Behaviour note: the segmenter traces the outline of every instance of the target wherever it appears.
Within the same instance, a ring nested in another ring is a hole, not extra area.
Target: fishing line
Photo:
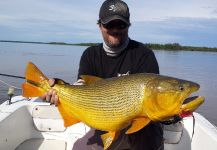
[[[3,84],[8,86],[9,87],[13,87],[14,89],[23,90],[20,88],[15,86],[5,82],[6,81],[4,81],[0,79],[0,82],[3,83]]]
[[[13,78],[25,79],[25,77],[13,75],[7,74],[1,74],[0,72],[0,76],[12,77]],[[20,88],[15,86],[5,82],[6,81],[0,80],[1,84],[2,82],[3,84],[9,86],[7,87],[12,87],[19,90],[23,90]]]
[[[193,128],[191,141],[192,142],[195,131],[195,118],[193,114],[192,113],[193,121]]]

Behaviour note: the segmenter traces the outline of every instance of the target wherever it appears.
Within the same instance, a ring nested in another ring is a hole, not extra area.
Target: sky
[[[0,40],[13,40],[28,41],[51,42],[84,43],[82,42],[102,42],[102,38],[97,24],[99,10],[103,0],[24,0],[0,0]],[[136,0],[125,0],[129,7],[130,13],[131,26],[129,30],[129,34],[130,38],[144,43],[157,43],[161,44],[172,43],[178,43],[187,46],[196,46],[217,47],[217,0]]]

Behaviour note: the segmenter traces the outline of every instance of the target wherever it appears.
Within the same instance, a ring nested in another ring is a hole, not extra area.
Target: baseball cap
[[[99,16],[99,20],[102,24],[106,24],[110,22],[111,21],[118,19],[123,21],[129,25],[130,25],[130,14],[129,9],[127,5],[124,1],[120,0],[108,0],[104,1],[100,9]]]

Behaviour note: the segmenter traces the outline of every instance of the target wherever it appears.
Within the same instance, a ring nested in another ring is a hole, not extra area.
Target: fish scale
[[[89,87],[87,90],[85,85],[81,88],[80,86],[76,91],[76,87],[74,90],[74,94],[73,95],[72,89],[70,93],[65,89],[66,92],[62,93],[61,92],[60,98],[61,100],[61,95],[63,95],[63,99],[67,99],[71,94],[71,103],[75,105],[76,105],[76,107],[86,108],[86,111],[89,112],[92,110],[94,110],[94,112],[98,110],[100,110],[101,113],[102,109],[105,115],[107,113],[109,117],[110,112],[113,111],[117,112],[119,111],[121,112],[117,114],[122,114],[125,112],[129,112],[129,110],[131,110],[129,106],[134,106],[131,104],[135,103],[135,99],[139,99],[134,97],[130,98],[133,100],[129,100],[129,96],[127,94],[123,94],[123,98],[122,98],[117,101],[117,92],[113,94],[108,95],[108,93],[104,94],[108,96],[107,98],[106,99],[101,92],[100,95],[102,96],[97,96],[97,94],[95,91],[94,96],[90,95],[93,92],[89,92]],[[99,87],[99,89],[102,88],[104,87]],[[82,91],[84,92],[80,92],[80,90]],[[126,103],[126,99],[128,100]],[[94,113],[97,114],[98,112]],[[121,88],[120,92],[122,90]],[[75,94],[78,93],[80,94]]]
[[[97,84],[98,83],[88,86],[75,86],[72,90],[72,86],[68,86],[69,89],[67,89],[67,85],[65,88],[61,88],[57,87],[56,89],[59,94],[60,100],[62,99],[67,100],[70,96],[70,101],[66,100],[71,103],[73,107],[69,109],[76,111],[74,112],[78,112],[78,110],[82,110],[83,114],[75,117],[86,116],[85,117],[85,120],[101,120],[102,125],[104,121],[109,122],[112,124],[114,122],[118,122],[117,119],[122,120],[128,116],[129,119],[129,116],[133,116],[140,111],[138,106],[140,106],[140,104],[135,102],[141,99],[142,94],[141,90],[137,90],[138,86],[134,86],[133,84],[124,83],[127,82],[123,80],[119,83],[111,84],[109,87],[106,82]],[[123,88],[122,84],[128,84],[127,88]],[[58,89],[63,89],[61,90],[66,92],[64,92],[58,91]],[[104,114],[102,116],[98,115],[100,114]],[[132,91],[135,94],[131,94]],[[116,90],[111,90],[111,89],[115,89]],[[130,91],[128,90],[125,89],[130,89]],[[100,89],[104,89],[103,91]],[[88,121],[87,124],[89,124]],[[134,91],[136,90],[137,92]],[[87,115],[85,116],[86,113]],[[106,118],[108,119],[103,119]]]

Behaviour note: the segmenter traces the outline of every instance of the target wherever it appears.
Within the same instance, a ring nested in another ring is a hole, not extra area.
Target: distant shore
[[[209,47],[203,47],[187,46],[183,46],[178,43],[161,44],[147,43],[143,44],[145,45],[149,48],[156,50],[171,50],[178,51],[182,50],[185,51],[202,51],[217,52],[217,47],[213,48]],[[38,42],[22,41],[16,41],[4,40],[0,40],[0,42],[4,42],[17,43],[23,43],[40,44],[48,44],[61,45],[78,46],[93,46],[98,44],[100,43],[73,43],[57,42]]]

